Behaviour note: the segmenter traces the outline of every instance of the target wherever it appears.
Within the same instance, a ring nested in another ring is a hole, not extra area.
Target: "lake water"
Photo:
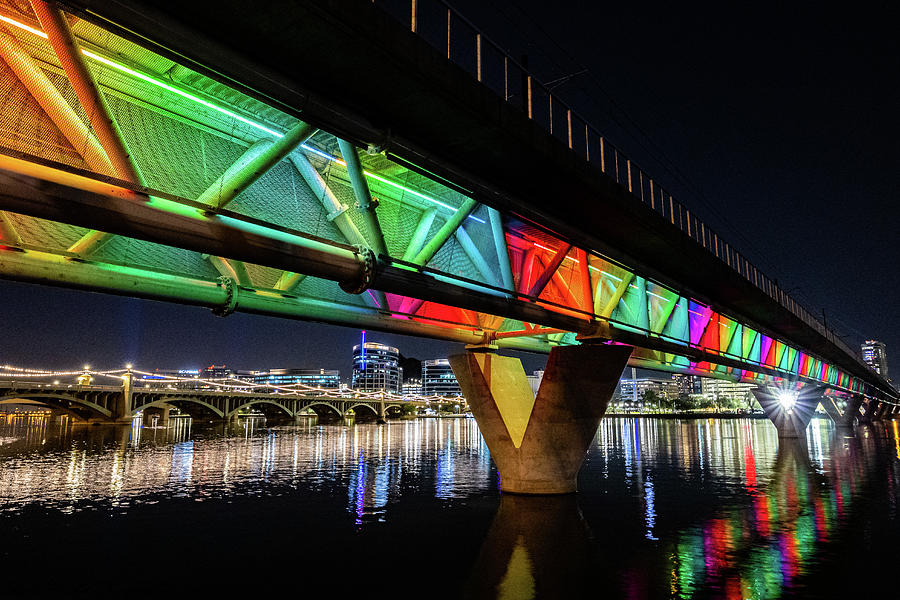
[[[168,428],[88,427],[49,417],[0,417],[0,594],[11,598],[282,596],[429,598],[710,598],[846,597],[873,593],[883,582],[890,586],[897,558],[900,433],[895,422],[837,431],[826,419],[813,419],[806,440],[779,443],[774,427],[764,419],[604,418],[581,472],[578,495],[536,498],[500,494],[496,470],[473,418],[425,419],[377,424],[268,427],[259,419],[228,428],[175,419]]]

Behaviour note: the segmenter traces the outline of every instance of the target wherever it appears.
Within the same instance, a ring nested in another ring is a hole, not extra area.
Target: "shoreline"
[[[608,412],[604,414],[603,418],[615,417],[620,418],[626,417],[645,418],[695,419],[705,419],[712,418],[735,419],[741,418],[756,419],[764,419],[768,417],[763,413],[740,413],[730,412],[708,413],[610,413]]]

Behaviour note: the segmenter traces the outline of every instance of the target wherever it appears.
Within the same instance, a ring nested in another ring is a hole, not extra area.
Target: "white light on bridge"
[[[779,391],[777,397],[778,401],[781,406],[786,412],[790,412],[796,404],[798,396],[798,392],[794,391]]]

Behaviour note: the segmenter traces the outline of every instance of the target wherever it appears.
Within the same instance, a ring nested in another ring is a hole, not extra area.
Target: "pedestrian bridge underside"
[[[597,338],[636,347],[629,364],[660,370],[757,382],[800,381],[889,400],[896,397],[885,381],[833,344],[823,346],[813,326],[785,328],[714,294],[716,281],[693,285],[610,242],[591,244],[589,236],[570,235],[578,221],[566,228],[478,192],[464,181],[437,175],[374,142],[370,145],[299,106],[290,106],[184,61],[180,63],[83,18],[54,19],[47,5],[0,1],[0,211],[0,277],[201,306],[224,316],[236,311],[315,321],[451,340],[473,345],[540,352]],[[648,210],[654,228],[675,228],[674,204],[657,186],[656,201],[670,208]],[[709,253],[708,246],[686,236],[677,247],[660,250],[662,265],[675,253]],[[737,265],[741,280],[760,282],[760,275],[748,264]],[[637,194],[630,181],[610,183],[617,195]],[[544,205],[562,205],[566,198],[546,195]],[[76,42],[65,52],[67,31]],[[390,89],[373,91],[383,102]],[[592,210],[603,215],[602,197]]]

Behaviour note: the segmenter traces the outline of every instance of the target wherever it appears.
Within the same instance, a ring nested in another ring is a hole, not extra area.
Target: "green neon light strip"
[[[424,199],[447,209],[453,212],[457,212],[457,208],[440,201],[415,190],[384,178],[368,171],[363,170],[364,175],[370,178],[401,190]],[[318,149],[301,143],[302,148],[325,159],[336,163],[346,168],[346,163],[335,156]],[[474,220],[480,223],[485,223],[485,221],[473,215],[470,215],[466,218]]]
[[[281,138],[283,134],[237,114],[224,108],[172,86],[118,63],[87,50],[81,49],[82,53],[92,59],[127,74],[185,98],[226,115],[276,137]]]
[[[237,120],[268,134],[278,138],[284,137],[281,133],[218,105],[121,64],[91,51],[81,48],[82,54],[98,62],[143,81]],[[366,176],[431,202],[454,212],[459,209],[422,193],[364,170]],[[0,15],[0,20],[44,39],[48,38],[46,33],[10,18]],[[301,144],[302,148],[346,167],[344,161],[305,144]],[[485,224],[485,221],[469,214],[468,218]]]

